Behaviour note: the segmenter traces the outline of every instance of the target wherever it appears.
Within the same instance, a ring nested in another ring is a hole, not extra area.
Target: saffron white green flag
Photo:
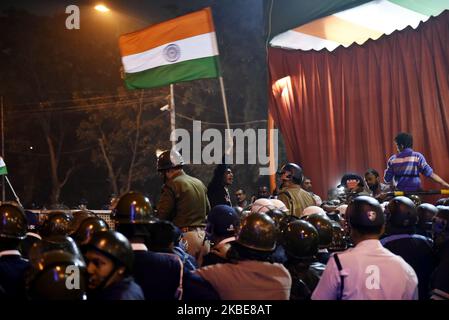
[[[128,89],[151,88],[186,81],[204,78],[212,78],[219,77],[218,52],[214,25],[210,8],[205,9],[154,25],[142,30],[120,36],[119,43],[125,75],[125,82]]]
[[[7,170],[6,165],[2,157],[0,157],[0,175],[6,175],[8,173]]]

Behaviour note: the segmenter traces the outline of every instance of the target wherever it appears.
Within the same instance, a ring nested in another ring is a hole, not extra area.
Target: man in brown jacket
[[[207,196],[207,189],[203,183],[198,179],[190,176],[185,173],[182,168],[184,164],[182,157],[176,150],[166,150],[158,158],[157,164],[158,170],[163,175],[164,183],[159,201],[157,205],[157,217],[161,219],[170,221],[182,230],[183,234],[183,239],[188,243],[187,252],[197,258],[199,258],[199,253],[204,241],[205,234],[206,216],[210,209],[210,205]]]
[[[290,214],[301,217],[303,211],[306,207],[316,205],[315,201],[310,193],[301,188],[301,184],[303,179],[303,172],[300,166],[294,163],[286,163],[281,169],[279,173],[281,178],[282,183],[282,187],[277,198],[284,203],[289,210]]]

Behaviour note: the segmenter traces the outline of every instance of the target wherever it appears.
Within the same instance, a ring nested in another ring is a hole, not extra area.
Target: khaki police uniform
[[[204,230],[206,223],[206,216],[210,209],[210,205],[207,196],[207,189],[203,183],[198,179],[188,175],[181,170],[176,176],[166,182],[162,188],[161,196],[157,206],[157,217],[161,219],[167,220],[172,222],[183,231],[183,239],[188,242],[187,252],[197,258],[201,247],[204,241],[205,234]]]
[[[296,184],[291,186],[281,189],[277,199],[281,200],[284,203],[291,214],[301,218],[302,213],[305,208],[311,206],[316,205],[315,201],[309,192],[306,191]]]

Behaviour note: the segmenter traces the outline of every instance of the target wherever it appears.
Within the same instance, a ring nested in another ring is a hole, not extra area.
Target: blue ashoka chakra
[[[170,44],[164,48],[163,53],[165,59],[170,62],[174,62],[178,60],[179,59],[181,55],[181,51],[179,46],[175,44]]]

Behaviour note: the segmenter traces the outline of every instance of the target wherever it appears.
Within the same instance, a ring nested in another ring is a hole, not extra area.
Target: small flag
[[[8,174],[7,170],[6,165],[2,157],[0,157],[0,175],[6,175]]]
[[[119,38],[119,44],[125,76],[125,82],[128,89],[149,88],[163,86],[174,83],[204,78],[214,78],[219,77],[218,49],[214,25],[210,8],[205,9],[154,25],[139,31],[123,35]]]

